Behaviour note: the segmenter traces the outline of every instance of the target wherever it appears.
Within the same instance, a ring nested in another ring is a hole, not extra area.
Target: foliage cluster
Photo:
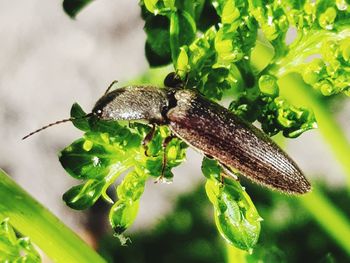
[[[144,0],[140,2],[147,38],[145,45],[146,57],[151,67],[162,66],[172,63],[176,72],[186,83],[188,87],[194,88],[211,100],[220,101],[223,97],[231,99],[229,109],[250,122],[259,121],[263,131],[271,136],[281,132],[287,137],[293,138],[316,126],[316,120],[312,110],[291,104],[281,95],[280,79],[292,72],[300,73],[303,80],[322,95],[327,96],[340,93],[350,94],[350,75],[349,10],[348,3],[344,1],[285,1],[199,0],[193,1],[177,0]],[[166,180],[172,180],[171,169],[184,161],[186,145],[178,139],[174,139],[166,149],[161,148],[162,142],[169,133],[168,127],[158,127],[155,138],[149,145],[150,156],[145,154],[141,141],[150,128],[144,125],[135,123],[130,125],[114,122],[104,122],[93,118],[89,120],[75,120],[74,125],[85,132],[84,137],[76,141],[61,152],[60,161],[71,176],[85,182],[70,189],[64,196],[65,203],[75,209],[84,209],[93,205],[100,196],[113,204],[110,213],[110,223],[119,237],[133,222],[137,213],[139,200],[144,190],[145,182],[149,177],[159,177],[164,150],[169,161],[165,173]],[[202,169],[207,181],[206,188],[209,199],[214,206],[216,222],[219,231],[226,240],[240,249],[251,250],[258,240],[261,219],[248,195],[238,182],[226,180],[223,186],[220,180],[221,168],[214,162],[204,159]],[[117,177],[125,171],[128,173],[116,190],[117,202],[107,195],[106,190],[113,184]],[[79,9],[90,1],[64,1],[64,6],[70,15],[74,16]],[[266,42],[274,54],[267,59],[259,56],[259,47]],[[78,105],[73,105],[71,117],[79,117],[85,114]],[[296,37],[292,43],[286,43],[289,30],[296,30]]]

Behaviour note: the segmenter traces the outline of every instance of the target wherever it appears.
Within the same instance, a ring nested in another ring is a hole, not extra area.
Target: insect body
[[[309,191],[311,187],[299,168],[271,139],[257,128],[241,119],[225,108],[209,100],[192,90],[169,88],[161,89],[151,86],[129,86],[109,92],[99,99],[91,113],[104,120],[147,120],[150,124],[168,125],[171,131],[178,137],[182,139],[188,144],[206,155],[215,159],[224,166],[237,170],[251,180],[284,192],[301,194]]]

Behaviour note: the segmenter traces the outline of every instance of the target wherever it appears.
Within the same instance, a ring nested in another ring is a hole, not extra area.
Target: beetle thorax
[[[160,89],[155,89],[154,87],[140,86],[129,86],[115,90],[107,94],[98,100],[93,110],[94,113],[104,120],[146,120],[152,122],[158,122],[160,123],[164,121],[162,114],[163,109],[168,106],[168,102],[165,91]]]

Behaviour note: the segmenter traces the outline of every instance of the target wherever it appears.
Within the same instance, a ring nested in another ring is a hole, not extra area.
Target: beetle
[[[165,88],[160,88],[153,86],[128,86],[109,91],[111,85],[105,93],[96,103],[91,112],[84,117],[96,116],[102,120],[111,120],[146,121],[152,125],[152,129],[145,137],[143,143],[147,151],[147,144],[152,138],[156,125],[167,125],[174,136],[178,137],[191,146],[205,155],[218,161],[227,176],[234,175],[231,171],[238,172],[251,180],[255,182],[289,194],[302,194],[310,191],[311,186],[296,163],[275,143],[263,132],[222,106],[206,98],[193,89],[185,89],[183,83],[172,72],[165,80]],[[69,118],[46,126],[24,137],[26,138],[37,132],[59,123],[73,120]],[[169,137],[164,140],[163,147],[173,138]],[[163,162],[163,174],[166,161],[164,153]]]

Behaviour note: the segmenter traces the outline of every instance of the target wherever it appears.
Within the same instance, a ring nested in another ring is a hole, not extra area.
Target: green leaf
[[[217,227],[221,235],[231,244],[243,250],[251,251],[257,242],[260,234],[260,222],[262,219],[259,215],[253,203],[243,187],[239,183],[238,181],[225,179],[221,184],[222,168],[218,165],[217,161],[204,158],[202,165],[202,171],[207,178],[206,189],[207,195],[214,207],[214,216]]]
[[[75,18],[78,13],[87,5],[93,1],[94,0],[64,0],[63,3],[63,8],[66,13],[72,18]]]
[[[146,42],[145,47],[145,55],[150,67],[158,67],[170,64],[171,62],[171,56],[168,54],[161,54],[157,53],[157,51],[153,49],[152,48],[149,42]]]
[[[92,140],[86,139],[79,139],[69,146],[64,149],[60,154],[59,160],[66,171],[73,177],[80,179],[87,179],[102,178],[106,176],[109,172],[109,167],[113,161],[113,153],[107,150],[103,145],[98,142]]]
[[[165,15],[174,10],[175,10],[175,0],[143,0],[145,6],[147,10],[155,15],[161,14],[159,15]]]
[[[171,62],[171,56],[170,43],[169,41],[170,35],[169,31],[170,23],[169,19],[167,17],[158,15],[159,16],[150,17],[147,19],[145,24],[144,29],[147,35],[146,46],[145,44],[146,57],[151,67],[166,65]]]
[[[276,78],[272,76],[268,75],[262,75],[259,79],[259,83],[258,83],[260,91],[264,94],[268,96],[275,97],[277,97],[279,92],[279,89]]]
[[[86,182],[86,183],[75,186],[70,189],[63,195],[63,199],[66,204],[73,209],[79,210],[83,210],[88,208],[92,206],[98,199],[101,195],[106,182],[103,180],[99,180],[91,179]]]
[[[139,169],[137,170],[139,171],[133,171],[128,174],[123,180],[120,185],[118,185],[117,189],[117,193],[119,200],[122,200],[134,202],[140,199],[141,196],[144,191],[145,183],[149,175],[150,174],[144,173]]]
[[[198,6],[198,8],[196,8],[196,19],[197,29],[201,31],[202,32],[204,32],[213,26],[218,24],[220,22],[220,18],[217,14],[211,2],[211,0],[205,0],[203,6]]]
[[[251,251],[256,244],[258,240],[260,232],[260,221],[262,220],[250,198],[241,185],[236,181],[226,179],[223,185],[215,179],[208,179],[206,185],[206,189],[209,200],[214,204],[214,216],[217,227],[221,235],[231,244],[243,250]]]
[[[187,86],[198,90],[203,95],[212,100],[220,100],[226,96],[230,96],[231,103],[230,108],[234,113],[251,122],[258,120],[264,132],[271,136],[281,131],[285,137],[293,138],[316,126],[316,120],[312,110],[288,103],[280,94],[288,94],[279,81],[286,73],[297,72],[302,76],[305,82],[325,97],[341,93],[350,95],[349,42],[350,32],[348,28],[350,19],[348,1],[308,1],[302,0],[272,1],[180,0],[141,0],[142,16],[146,22],[145,29],[147,36],[145,49],[147,58],[151,66],[158,66],[173,63],[176,72],[182,79],[186,79]],[[163,175],[166,179],[171,179],[173,175],[171,169],[181,163],[184,159],[186,146],[178,139],[173,140],[165,150],[162,146],[163,140],[171,134],[166,127],[157,128],[156,133],[145,154],[141,142],[149,128],[141,125],[125,127],[120,123],[102,121],[94,116],[88,119],[73,120],[74,125],[85,132],[84,138],[74,143],[63,151],[61,156],[62,164],[69,173],[76,178],[86,180],[83,184],[74,187],[66,193],[65,200],[71,206],[77,209],[89,207],[101,196],[110,201],[106,191],[120,173],[128,169],[131,171],[117,188],[118,201],[111,210],[110,219],[112,226],[121,234],[135,219],[139,200],[143,192],[146,178]],[[208,179],[207,186],[208,197],[214,205],[217,226],[223,237],[236,246],[249,251],[256,243],[260,228],[260,218],[249,197],[237,181],[226,181],[221,185],[221,168],[214,160],[204,159],[201,170]],[[252,50],[260,42],[256,40],[258,31],[262,33],[261,37],[268,45],[268,61],[257,63],[254,59],[267,60],[258,54],[253,59]],[[291,29],[297,30],[297,36],[291,45],[286,42],[287,32]],[[72,116],[84,116],[84,112],[77,104],[72,107]],[[168,160],[167,168],[162,167],[164,154]],[[258,71],[251,65],[261,65]],[[340,159],[347,161],[344,154],[340,155]],[[296,89],[292,87],[289,93]]]
[[[175,0],[143,0],[144,3],[147,10],[155,15],[162,14],[160,15],[165,15],[167,14],[175,9]]]
[[[128,174],[117,188],[117,194],[119,199],[113,206],[110,211],[109,218],[111,225],[117,236],[120,240],[122,244],[125,244],[126,240],[121,234],[134,222],[138,211],[139,201],[144,191],[146,181],[150,174],[141,169],[137,168]]]
[[[170,43],[172,58],[173,63],[176,63],[178,56],[180,52],[180,48],[185,45],[189,45],[194,40],[196,32],[196,26],[195,22],[190,14],[185,11],[178,11],[171,14],[170,21]]]
[[[81,118],[87,115],[86,114],[82,109],[78,103],[74,103],[71,108],[70,114],[71,118],[73,118],[72,122],[75,127],[83,131],[88,131],[90,130],[90,126],[87,118]]]
[[[63,199],[70,208],[81,210],[90,207],[101,197],[112,204],[114,198],[107,195],[106,191],[122,173],[129,169],[133,169],[117,188],[117,194],[119,198],[119,203],[113,206],[110,213],[112,227],[116,229],[118,235],[122,233],[135,219],[137,212],[138,202],[144,190],[146,179],[151,176],[159,178],[162,174],[163,157],[168,160],[164,169],[163,179],[170,181],[173,176],[171,169],[179,165],[185,157],[186,144],[177,138],[170,141],[165,150],[162,143],[171,133],[166,126],[157,127],[152,140],[147,145],[147,156],[141,142],[151,128],[147,125],[138,123],[122,124],[115,121],[104,121],[95,116],[92,116],[82,122],[75,123],[79,128],[86,131],[83,138],[77,140],[61,151],[59,159],[65,170],[73,177],[85,181],[80,184],[71,188],[64,194]],[[78,104],[74,104],[71,111],[72,118],[78,118],[86,115]],[[123,243],[126,239],[119,237]]]
[[[110,211],[109,217],[110,223],[114,231],[118,234],[120,234],[124,232],[134,221],[136,217],[138,210],[139,206],[139,202],[137,200],[136,202],[130,201],[118,200],[113,206]]]
[[[222,171],[221,167],[219,166],[218,165],[216,160],[205,157],[202,161],[201,169],[204,176],[209,179],[212,178],[219,179]]]
[[[286,100],[276,96],[279,90],[278,86],[273,77],[266,75],[262,75],[259,81],[259,89],[257,95],[248,96],[254,94],[254,90],[252,88],[252,94],[247,93],[247,94],[232,102],[229,107],[232,112],[251,122],[257,120],[261,123],[261,127],[264,132],[271,136],[274,135],[281,131],[285,137],[294,138],[299,136],[306,131],[317,127],[315,116],[311,110],[301,107],[296,107],[287,102]]]

